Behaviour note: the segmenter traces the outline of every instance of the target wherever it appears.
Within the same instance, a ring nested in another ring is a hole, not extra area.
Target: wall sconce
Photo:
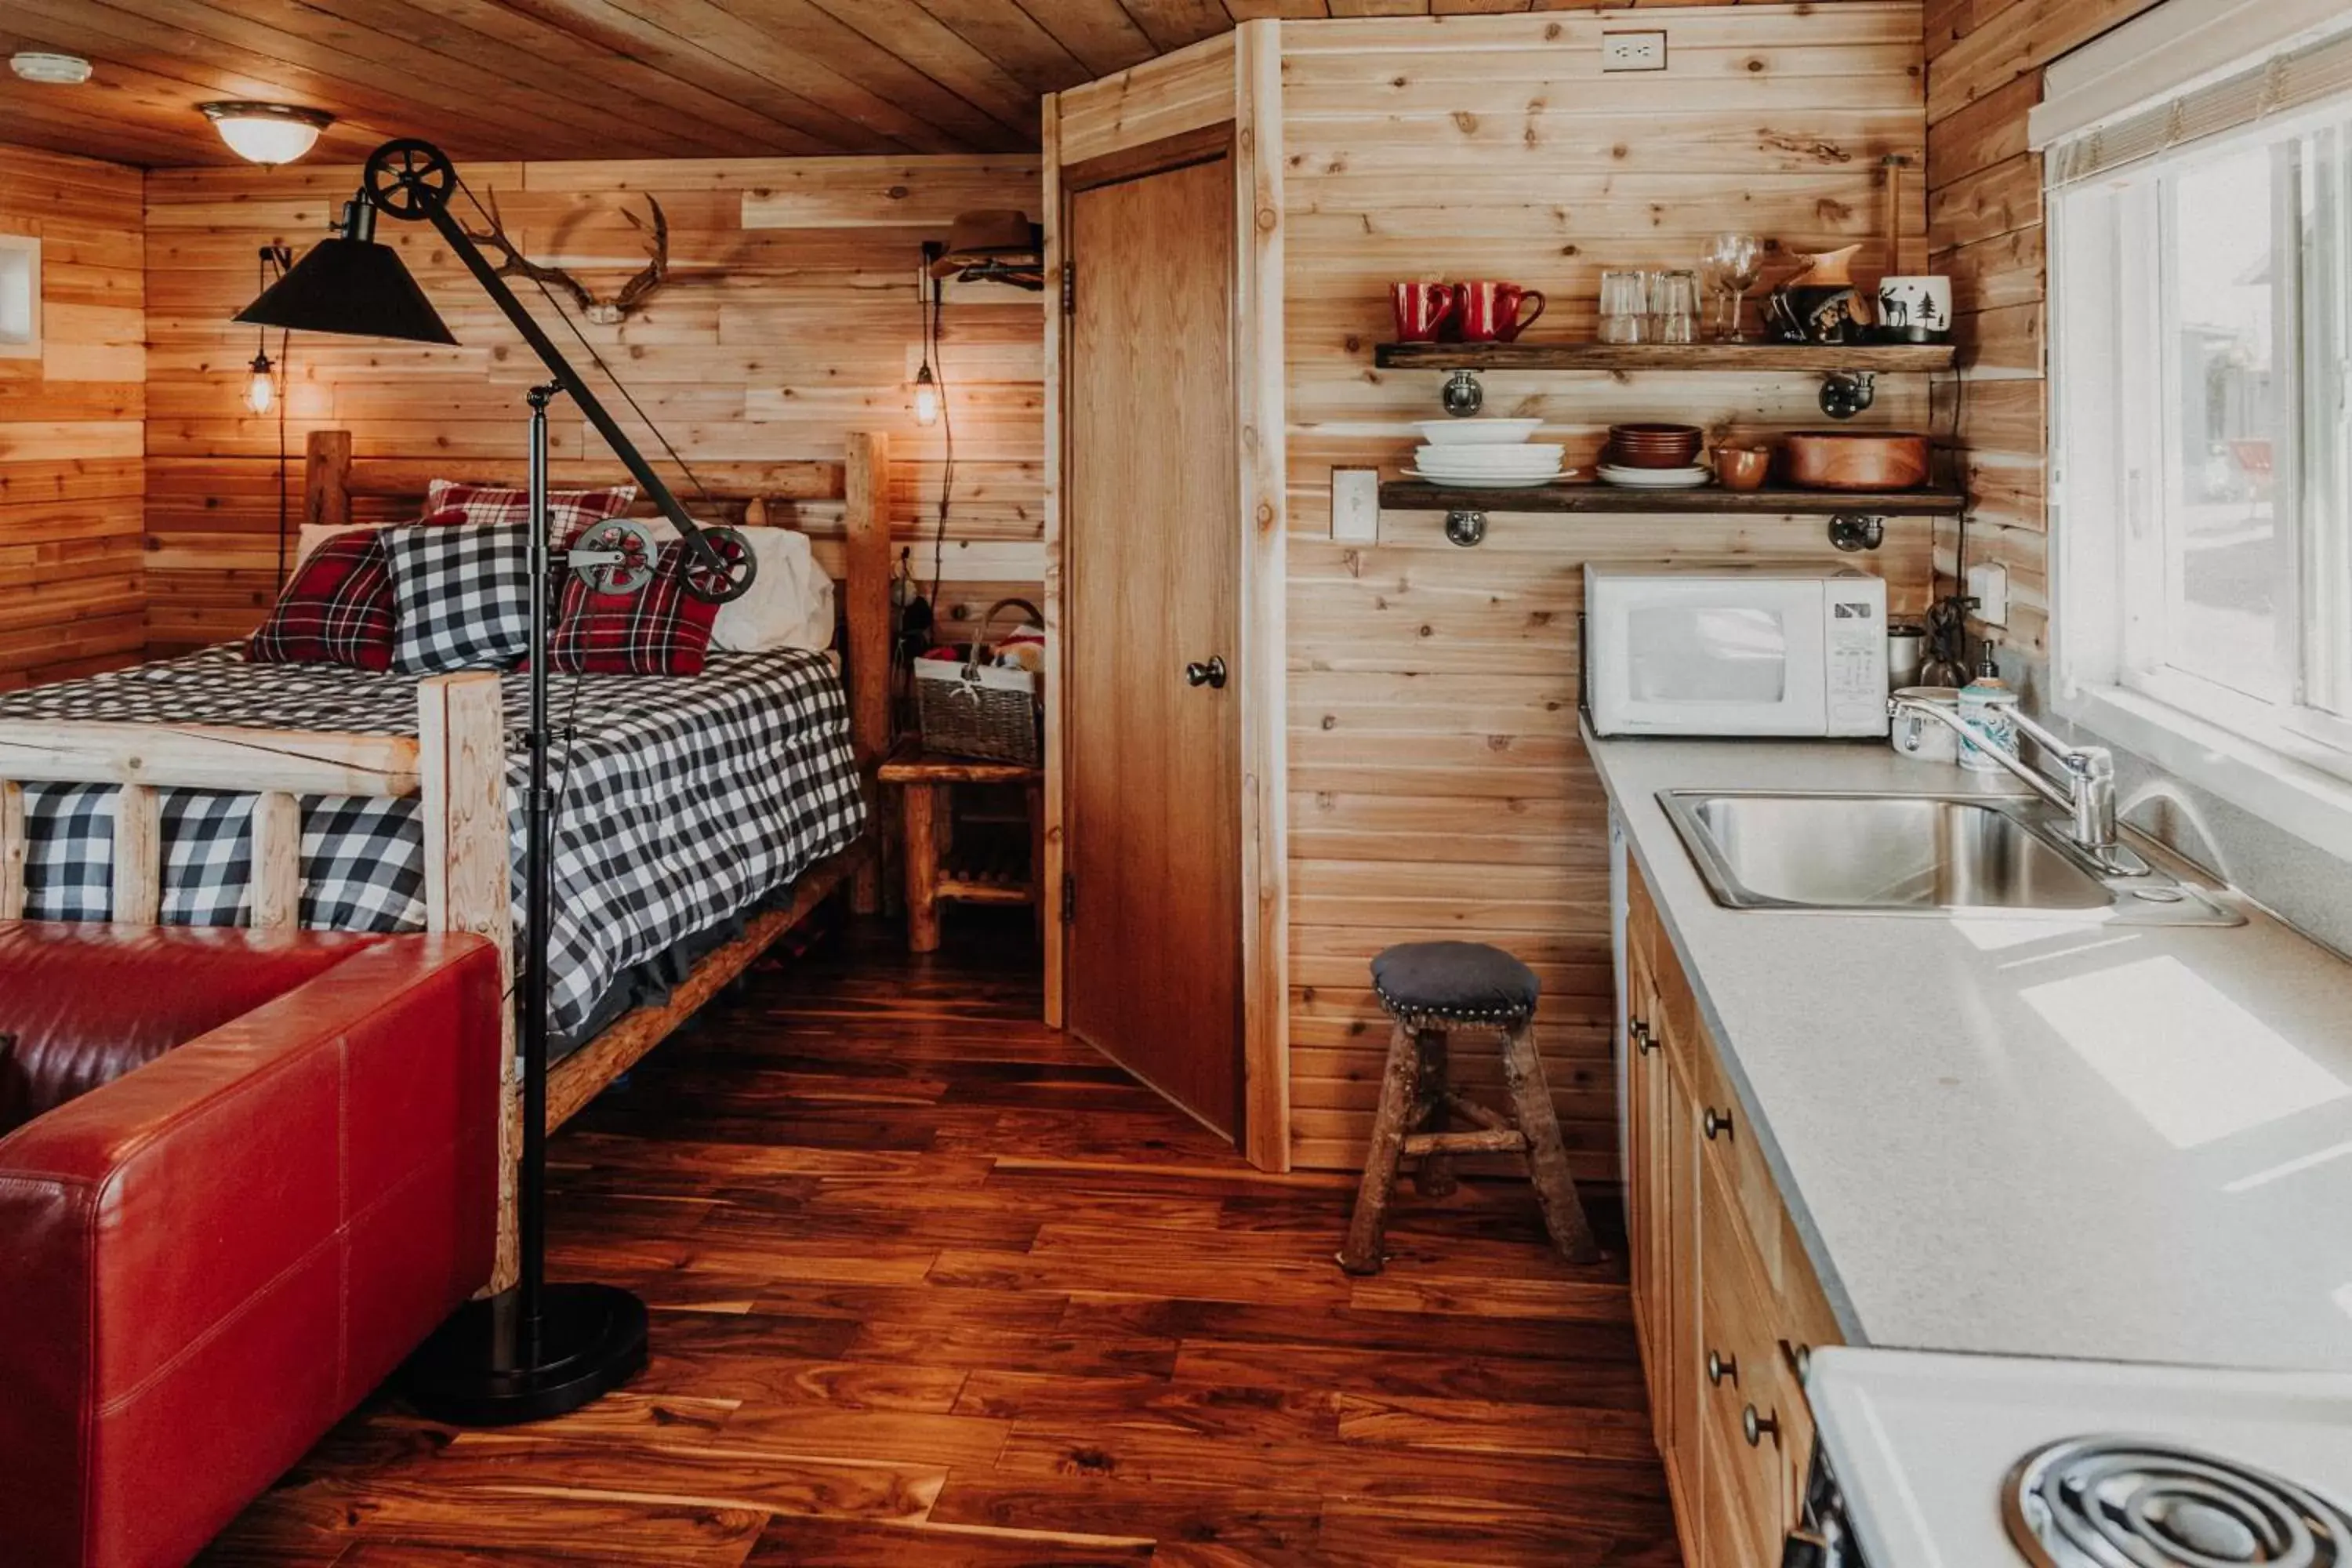
[[[268,415],[278,395],[276,377],[281,367],[272,361],[267,351],[267,327],[257,329],[257,353],[249,364],[250,373],[242,400],[250,413],[257,417]],[[264,291],[290,268],[292,257],[290,247],[276,242],[259,247],[257,268],[260,286]],[[286,357],[290,338],[281,332],[281,360]]]
[[[296,161],[310,152],[333,116],[324,111],[297,106],[255,101],[215,101],[197,106],[213,123],[226,145],[243,158],[268,168]]]
[[[912,387],[913,410],[918,426],[929,429],[938,424],[942,411],[942,386],[932,367],[939,342],[943,289],[937,266],[946,248],[936,242],[926,242],[922,247],[924,268],[919,274],[919,320],[921,347],[921,362]]]
[[[940,412],[940,389],[927,356],[918,374],[913,391],[915,418],[918,426],[928,428],[937,425]]]

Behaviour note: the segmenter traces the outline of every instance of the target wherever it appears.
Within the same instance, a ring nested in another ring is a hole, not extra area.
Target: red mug
[[[1427,342],[1436,341],[1441,328],[1454,311],[1457,302],[1454,288],[1444,283],[1400,282],[1390,285],[1398,341],[1403,342]]]
[[[1542,314],[1547,300],[1542,292],[1507,282],[1481,281],[1458,284],[1455,293],[1455,314],[1461,337],[1465,342],[1512,342]],[[1533,312],[1521,316],[1522,306],[1532,300]]]

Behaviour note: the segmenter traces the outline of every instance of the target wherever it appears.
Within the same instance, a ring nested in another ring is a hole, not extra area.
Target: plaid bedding
[[[747,909],[858,837],[866,817],[849,743],[846,695],[824,654],[782,650],[754,654],[713,652],[701,677],[551,676],[551,704],[558,731],[550,770],[558,787],[551,1029],[568,1042],[627,970]],[[333,666],[251,664],[228,647],[0,698],[0,717],[194,723],[413,736],[416,731],[415,678]],[[310,928],[393,931],[422,929],[425,912],[422,829],[415,800],[311,795],[303,799],[301,923]],[[174,788],[160,792],[164,858],[162,918],[165,923],[243,924],[248,906],[251,795]],[[112,785],[27,784],[26,918],[100,921],[110,917]],[[525,679],[504,680],[516,921],[522,914]]]

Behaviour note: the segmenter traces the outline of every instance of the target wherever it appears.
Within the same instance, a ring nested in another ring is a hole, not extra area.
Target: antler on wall
[[[650,194],[646,198],[651,214],[649,263],[629,279],[610,300],[603,300],[565,269],[530,261],[506,235],[494,191],[487,196],[490,227],[487,233],[467,233],[476,244],[497,250],[505,258],[497,269],[501,277],[523,277],[545,286],[561,289],[571,296],[583,318],[593,324],[614,325],[643,305],[652,292],[669,279],[668,227],[665,212]],[[631,225],[643,230],[649,226],[625,209],[623,216]]]

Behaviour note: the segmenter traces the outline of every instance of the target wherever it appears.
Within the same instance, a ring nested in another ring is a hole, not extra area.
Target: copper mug
[[[1433,282],[1400,282],[1390,285],[1398,342],[1428,342],[1437,341],[1441,329],[1454,313],[1458,300],[1451,285]]]
[[[1512,342],[1538,319],[1546,308],[1544,293],[1507,282],[1481,281],[1457,284],[1454,295],[1454,313],[1461,337],[1465,342]],[[1523,307],[1531,300],[1535,310],[1522,315]]]

